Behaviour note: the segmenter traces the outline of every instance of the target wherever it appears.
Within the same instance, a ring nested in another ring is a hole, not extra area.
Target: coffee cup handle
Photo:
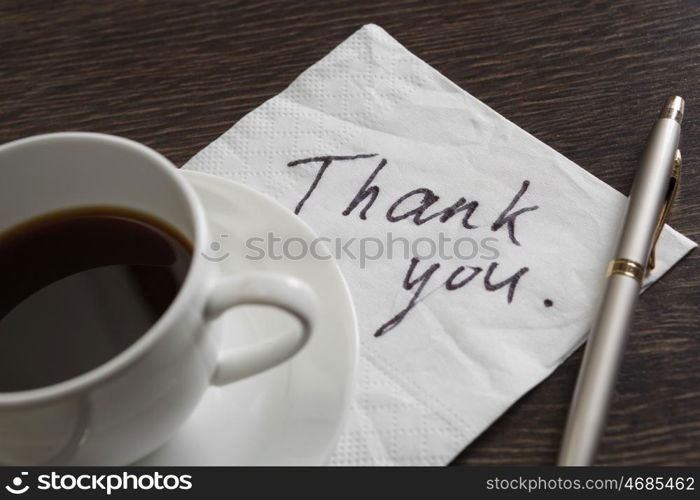
[[[211,290],[205,305],[204,316],[207,321],[212,321],[229,309],[244,305],[269,305],[283,310],[295,317],[301,325],[300,331],[286,333],[258,343],[220,354],[212,379],[212,385],[225,385],[269,369],[291,358],[308,342],[317,320],[319,307],[316,295],[309,285],[297,278],[287,275],[269,272],[248,272],[220,279]]]

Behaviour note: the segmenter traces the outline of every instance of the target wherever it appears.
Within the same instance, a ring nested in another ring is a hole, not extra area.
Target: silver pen
[[[675,96],[668,99],[652,129],[629,195],[627,208],[613,260],[609,263],[605,290],[589,335],[569,412],[558,461],[558,466],[591,465],[595,458],[599,441],[603,432],[611,395],[614,388],[634,308],[640,293],[643,278],[655,266],[655,248],[677,189],[680,174],[681,158],[678,148],[684,105],[683,98]]]

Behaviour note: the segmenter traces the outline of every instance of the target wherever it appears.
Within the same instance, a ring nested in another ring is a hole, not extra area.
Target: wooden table
[[[180,165],[251,110],[286,87],[294,78],[366,22],[378,23],[408,48],[466,90],[617,189],[627,193],[646,134],[666,95],[677,92],[688,100],[683,132],[684,172],[678,205],[669,222],[690,237],[699,241],[700,197],[700,5],[695,1],[486,1],[261,1],[233,2],[228,0],[103,2],[31,1],[0,2],[0,142],[50,131],[90,130],[127,136],[155,148]],[[598,464],[700,464],[700,253],[693,253],[641,298]],[[455,460],[461,464],[550,464],[554,462],[581,355],[580,350],[550,377],[524,397]]]

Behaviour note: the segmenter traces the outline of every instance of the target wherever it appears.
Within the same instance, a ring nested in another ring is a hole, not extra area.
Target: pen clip
[[[647,264],[646,275],[655,268],[656,261],[655,256],[657,244],[662,231],[671,209],[672,204],[678,191],[682,161],[680,150],[676,150],[673,161],[673,168],[666,195],[665,201],[661,211],[653,237],[652,246]]]

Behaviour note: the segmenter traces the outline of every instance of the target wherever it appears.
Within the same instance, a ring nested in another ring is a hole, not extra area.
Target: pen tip
[[[683,98],[679,96],[672,96],[667,99],[665,104],[661,112],[661,118],[670,118],[675,119],[679,123],[681,123],[684,115],[685,102]]]

